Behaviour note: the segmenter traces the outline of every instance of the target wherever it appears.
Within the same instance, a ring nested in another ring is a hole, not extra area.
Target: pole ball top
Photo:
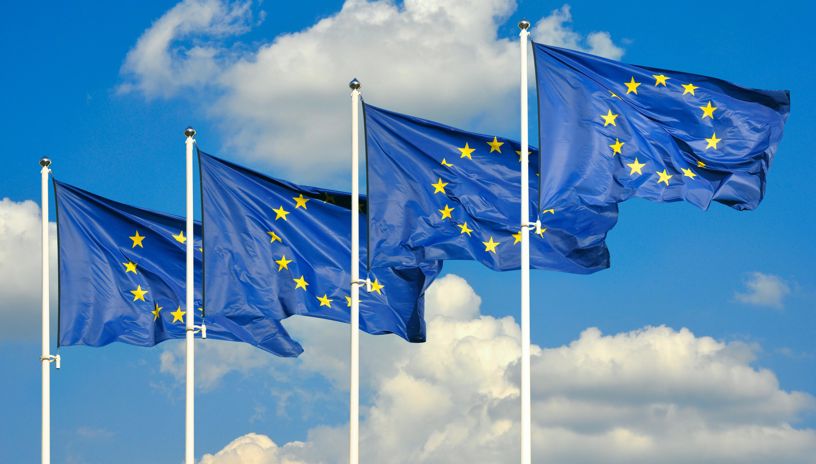
[[[525,30],[529,28],[530,26],[530,22],[526,20],[521,20],[518,25],[520,29]]]
[[[360,89],[361,85],[361,83],[355,78],[349,83],[349,87],[353,90],[357,90]]]
[[[51,161],[49,158],[45,157],[44,157],[40,159],[39,164],[42,167],[48,167],[51,165]]]
[[[184,134],[187,137],[194,137],[196,134],[196,130],[191,127],[189,127],[185,129]]]

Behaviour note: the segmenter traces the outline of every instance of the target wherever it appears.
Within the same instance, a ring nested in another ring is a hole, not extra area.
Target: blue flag
[[[116,341],[141,346],[152,346],[164,340],[186,338],[185,316],[190,309],[185,307],[185,241],[185,221],[179,218],[145,210],[113,201],[69,185],[55,181],[59,258],[59,289],[58,344],[103,346]],[[202,266],[200,244],[196,243],[195,269],[196,293],[195,324],[206,323],[208,338],[247,342],[280,356],[296,356],[302,352],[300,345],[291,339],[279,321],[244,308],[232,308],[228,311],[209,306],[204,319],[200,288]]]
[[[294,314],[346,322],[350,321],[350,241],[351,227],[350,194],[298,185],[268,177],[199,151],[202,189],[205,259],[206,305],[227,308],[249,307],[272,318],[284,318]],[[424,292],[441,269],[441,263],[429,263],[422,266],[402,269],[383,267],[370,269],[371,289],[361,288],[360,329],[372,334],[394,333],[411,342],[425,342]]]
[[[606,204],[637,196],[658,201],[687,201],[705,210],[713,200],[741,210],[756,208],[764,196],[766,174],[782,135],[790,104],[789,92],[746,89],[715,78],[668,70],[626,64],[583,53],[533,43],[538,90],[540,138],[544,151],[540,174],[540,202],[558,207],[580,204]]]
[[[385,110],[366,104],[364,108],[366,137],[370,257],[376,265],[410,265],[430,260],[475,260],[495,270],[511,270],[520,268],[520,184],[520,144],[503,138],[466,132],[433,122]],[[609,257],[605,242],[606,232],[616,223],[617,206],[572,205],[568,208],[555,208],[545,204],[539,209],[534,205],[537,194],[538,151],[531,147],[530,158],[531,221],[540,219],[543,226],[539,234],[531,233],[531,267],[577,273],[590,273],[609,267]]]

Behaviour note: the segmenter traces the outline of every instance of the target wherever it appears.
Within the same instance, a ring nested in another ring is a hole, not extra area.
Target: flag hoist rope
[[[528,111],[528,71],[527,66],[528,54],[527,49],[530,23],[524,20],[519,23],[520,33],[520,55],[521,65],[520,69],[521,143],[521,226],[520,230],[521,236],[521,354],[521,448],[520,458],[521,464],[531,464],[531,382],[530,369],[531,365],[530,352],[530,253],[529,232],[530,228],[529,207],[529,172]]]
[[[348,85],[351,89],[352,115],[352,141],[351,232],[351,286],[350,290],[352,303],[350,317],[350,393],[349,426],[349,464],[359,464],[359,319],[359,286],[365,282],[360,281],[359,270],[360,254],[359,247],[359,126],[360,82],[354,78]]]

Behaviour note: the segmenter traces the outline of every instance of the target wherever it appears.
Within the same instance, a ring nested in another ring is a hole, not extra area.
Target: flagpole
[[[186,281],[185,285],[186,295],[185,308],[186,314],[185,320],[186,330],[185,338],[186,348],[186,404],[185,427],[185,464],[195,464],[194,432],[195,428],[194,399],[194,336],[195,332],[194,319],[195,312],[194,303],[194,263],[193,180],[193,149],[195,141],[194,137],[196,132],[192,127],[188,127],[184,133],[186,137],[186,253]]]
[[[520,99],[521,107],[521,245],[521,341],[522,349],[521,376],[521,464],[531,464],[531,371],[530,311],[530,254],[529,231],[530,227],[529,210],[529,164],[528,153],[529,149],[528,134],[528,76],[527,63],[528,55],[527,51],[530,22],[523,20],[519,23],[520,33],[520,49],[521,67],[520,71],[521,85]]]
[[[59,358],[50,354],[50,297],[49,292],[50,288],[49,217],[49,192],[48,187],[51,161],[44,157],[39,162],[41,169],[41,223],[42,257],[41,268],[42,272],[41,283],[42,344],[41,359],[42,383],[41,414],[41,463],[49,464],[51,455],[50,446],[50,363]]]
[[[350,345],[350,391],[349,446],[349,464],[359,464],[359,458],[359,299],[359,288],[361,283],[359,273],[360,252],[359,247],[359,122],[360,82],[355,78],[350,82],[352,107],[352,162],[351,235],[351,295],[352,303],[350,317],[351,340]]]

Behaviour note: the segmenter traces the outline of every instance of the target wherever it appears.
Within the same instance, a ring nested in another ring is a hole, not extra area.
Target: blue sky
[[[586,34],[605,30],[628,62],[717,76],[750,87],[792,90],[792,112],[769,177],[766,199],[757,211],[741,213],[715,204],[707,213],[686,204],[659,204],[633,200],[621,205],[620,221],[608,238],[613,268],[591,276],[533,272],[533,342],[545,348],[569,345],[589,326],[611,335],[661,325],[748,349],[754,370],[769,369],[778,378],[778,389],[816,395],[816,350],[814,346],[816,286],[810,264],[815,261],[810,132],[816,121],[816,68],[808,64],[815,42],[803,19],[816,15],[816,7],[804,1],[768,8],[766,1],[702,2],[630,5],[584,1],[571,3],[571,19],[549,33],[591,50]],[[315,119],[314,133],[347,132],[348,120],[319,105],[322,92],[333,92],[346,105],[348,74],[325,80],[293,70],[290,76],[259,76],[263,89],[305,80],[291,95],[304,97],[301,110],[290,100],[247,111],[247,91],[256,83],[241,73],[264,61],[255,54],[283,34],[298,33],[339,12],[342,2],[269,2],[248,6],[252,17],[197,35],[195,26],[172,42],[171,50],[210,47],[216,51],[215,71],[198,67],[180,68],[198,72],[202,82],[156,81],[160,91],[138,88],[153,77],[126,63],[128,55],[148,28],[177,2],[140,2],[115,5],[86,2],[46,5],[17,2],[0,18],[0,49],[5,71],[0,76],[4,145],[0,158],[4,173],[0,196],[16,202],[39,199],[38,158],[49,155],[57,178],[122,201],[177,214],[183,212],[184,127],[194,125],[202,148],[278,176],[348,190],[344,139],[327,135],[319,154],[277,153],[259,145],[269,137],[283,139],[288,129],[274,114],[307,110]],[[62,349],[63,369],[53,375],[53,454],[55,462],[180,462],[183,454],[183,386],[170,372],[176,344],[147,349],[122,346]],[[198,454],[215,453],[235,438],[252,431],[270,436],[278,444],[311,438],[308,432],[318,426],[339,427],[346,423],[346,392],[325,371],[298,369],[296,361],[272,359],[263,371],[251,366],[229,372],[198,395]],[[361,65],[363,90],[373,103],[471,129],[516,137],[517,92],[515,67],[496,70],[476,56],[457,56],[450,69],[418,70],[439,80],[425,81],[426,104],[417,97],[412,70],[382,60],[377,71]],[[0,362],[6,370],[0,385],[0,462],[34,462],[39,454],[39,341],[35,323],[18,334],[1,333]],[[471,262],[446,263],[446,272],[463,277],[481,298],[482,315],[518,318],[518,273],[493,273]],[[506,90],[489,90],[492,107],[475,109],[482,99],[463,82],[461,110],[443,95],[458,62],[510,81]],[[549,18],[561,3],[521,1],[516,8],[506,7],[490,41],[515,38],[517,20]],[[757,273],[770,277],[782,297],[746,302],[735,297]],[[36,320],[37,280],[23,306],[0,296],[4,317]],[[816,429],[816,414],[804,407],[792,423],[797,429]],[[346,336],[346,326],[326,322],[336,338]],[[375,384],[363,392],[370,405],[380,393]],[[351,53],[337,71],[347,72],[356,58]],[[403,81],[413,86],[406,97],[396,92]],[[393,69],[394,83],[379,80]],[[412,25],[399,23],[393,29],[409,30]],[[304,132],[303,143],[314,136]]]

